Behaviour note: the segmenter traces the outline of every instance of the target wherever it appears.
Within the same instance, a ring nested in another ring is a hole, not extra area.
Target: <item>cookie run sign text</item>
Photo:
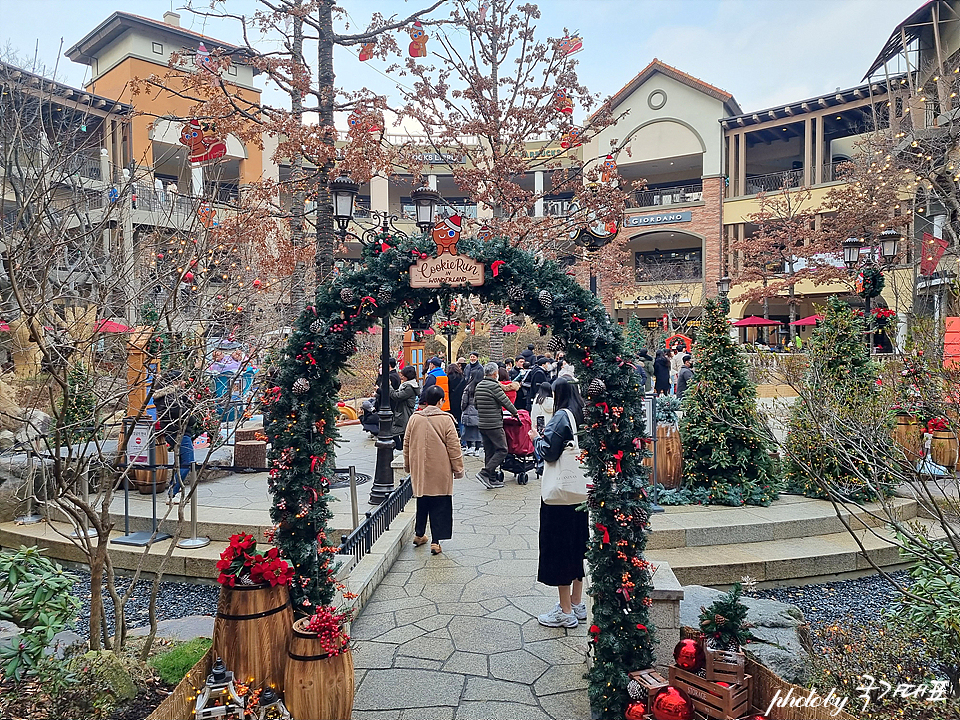
[[[439,257],[422,260],[409,267],[410,287],[439,287],[444,284],[454,286],[468,285],[475,286],[482,286],[484,282],[484,265],[472,258],[445,254]]]

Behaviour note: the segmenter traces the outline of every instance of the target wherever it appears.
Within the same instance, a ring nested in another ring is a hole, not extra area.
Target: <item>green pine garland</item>
[[[779,495],[774,467],[768,452],[770,448],[769,434],[756,408],[756,388],[749,378],[745,363],[730,336],[724,304],[711,299],[705,304],[696,346],[696,378],[692,389],[685,394],[682,405],[684,414],[680,426],[683,449],[683,483],[688,495],[710,504],[733,505],[767,505]]]
[[[871,360],[863,340],[865,329],[864,321],[839,298],[833,295],[821,311],[824,319],[819,322],[807,344],[808,369],[803,381],[807,391],[801,394],[818,399],[817,413],[827,412],[838,417],[853,420],[859,417],[876,416],[881,398],[875,390],[880,368]],[[785,478],[788,491],[816,498],[827,498],[832,490],[856,502],[876,499],[876,493],[861,480],[864,476],[876,481],[877,467],[873,463],[854,461],[856,453],[844,451],[842,439],[823,436],[807,402],[800,398],[793,406],[785,448],[788,460],[785,465]],[[889,491],[889,479],[881,475],[877,484],[885,493]],[[849,465],[855,462],[855,469]]]
[[[717,649],[739,649],[753,638],[746,620],[748,609],[740,600],[742,593],[742,586],[737,582],[729,593],[719,598],[707,608],[701,607],[701,613],[699,617],[700,629]]]
[[[649,523],[649,503],[644,492],[649,473],[641,463],[647,453],[643,448],[643,391],[630,367],[621,358],[622,337],[600,303],[552,262],[544,262],[501,237],[484,242],[465,237],[458,245],[459,254],[474,258],[486,266],[484,286],[468,290],[487,303],[508,304],[514,312],[525,314],[566,342],[566,357],[577,366],[582,388],[601,378],[606,387],[588,398],[581,446],[593,485],[589,499],[592,526],[587,555],[591,567],[594,625],[589,629],[595,660],[589,674],[591,703],[602,718],[622,718],[627,704],[627,672],[653,666],[653,633],[648,614],[653,577],[643,555]],[[272,441],[270,485],[274,498],[271,514],[275,527],[273,539],[296,569],[291,591],[296,612],[303,615],[333,599],[334,549],[326,539],[330,480],[335,466],[337,377],[352,351],[352,337],[405,306],[417,307],[446,294],[469,292],[463,288],[417,289],[409,287],[409,266],[424,254],[432,255],[437,247],[428,237],[398,238],[385,233],[376,245],[364,249],[364,271],[340,276],[334,284],[321,288],[312,307],[308,307],[297,321],[280,362],[276,386],[267,391],[268,406],[266,432]],[[540,293],[548,290],[553,302],[541,302]]]

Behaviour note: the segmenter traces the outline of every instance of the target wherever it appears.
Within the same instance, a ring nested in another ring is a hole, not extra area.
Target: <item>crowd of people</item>
[[[672,347],[655,351],[655,355],[652,359],[647,348],[641,349],[637,356],[631,363],[647,392],[652,391],[658,394],[674,394],[682,398],[694,378],[693,358],[681,341]]]

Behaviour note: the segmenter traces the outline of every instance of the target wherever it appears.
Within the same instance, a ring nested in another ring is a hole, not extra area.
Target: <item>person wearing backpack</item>
[[[548,382],[549,378],[545,367],[551,360],[546,357],[538,357],[534,366],[527,374],[521,384],[521,388],[524,392],[523,396],[524,402],[524,409],[530,412],[536,391],[543,382]]]

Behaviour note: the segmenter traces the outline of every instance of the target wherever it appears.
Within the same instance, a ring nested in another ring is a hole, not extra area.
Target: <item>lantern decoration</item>
[[[557,112],[568,115],[573,113],[573,100],[566,90],[559,88],[555,92],[553,97],[554,103],[554,110]]]
[[[682,690],[673,686],[667,686],[658,693],[651,704],[651,711],[655,720],[693,720],[694,714],[694,706],[688,695]]]
[[[197,119],[193,119],[181,127],[180,143],[188,148],[190,163],[197,164],[224,157],[227,151],[226,143],[216,133],[214,123],[200,123]]]
[[[362,45],[359,54],[359,60],[362,62],[367,61],[373,58],[376,45],[376,41],[370,41]]]
[[[583,45],[581,37],[575,36],[571,36],[567,35],[558,42],[557,47],[557,51],[564,55],[568,56],[576,53],[582,50]]]
[[[587,389],[588,395],[594,396],[602,394],[606,389],[604,381],[599,378],[595,378],[589,385]]]
[[[292,720],[291,716],[279,696],[273,688],[267,687],[261,694],[259,700],[259,710],[257,716],[257,720]]]
[[[570,149],[579,147],[583,144],[582,137],[583,130],[579,127],[575,126],[569,129],[561,138],[560,146],[564,149]]]
[[[292,386],[292,390],[295,395],[304,395],[309,391],[310,387],[310,380],[301,377],[294,381]]]
[[[392,290],[390,285],[384,284],[379,289],[377,295],[377,301],[381,303],[387,303],[391,301],[393,296]]]
[[[612,155],[608,154],[605,159],[601,167],[601,181],[605,183],[612,181],[615,176],[617,168],[616,162]]]
[[[349,287],[345,287],[340,290],[339,296],[342,302],[347,303],[353,303],[355,300],[355,295],[353,290]]]
[[[647,717],[646,712],[646,705],[642,702],[635,701],[628,704],[624,716],[626,720],[643,720]]]
[[[320,332],[324,324],[318,319],[313,321],[309,327],[311,333],[315,334]]]
[[[426,44],[429,38],[425,33],[421,24],[419,21],[415,21],[412,28],[408,30],[411,40],[409,47],[409,54],[411,58],[426,57],[427,55]]]
[[[489,226],[485,224],[478,230],[477,234],[477,238],[480,240],[485,241],[491,238],[493,234],[492,230]]]
[[[547,290],[541,290],[538,295],[538,299],[540,303],[545,310],[549,310],[552,306],[553,298],[552,294]]]
[[[694,673],[705,667],[705,657],[703,648],[701,644],[698,640],[688,638],[680,641],[676,646],[674,652],[674,656],[677,666],[687,671]]]
[[[198,694],[195,706],[195,717],[199,720],[208,720],[215,718],[226,720],[243,720],[244,714],[244,700],[238,695],[234,682],[234,672],[226,670],[222,659],[218,657],[215,662],[210,673],[207,677],[204,688]]]
[[[447,218],[443,218],[436,223],[432,230],[432,237],[437,246],[437,258],[446,253],[457,256],[457,244],[460,239],[462,228],[462,217],[456,214]]]

